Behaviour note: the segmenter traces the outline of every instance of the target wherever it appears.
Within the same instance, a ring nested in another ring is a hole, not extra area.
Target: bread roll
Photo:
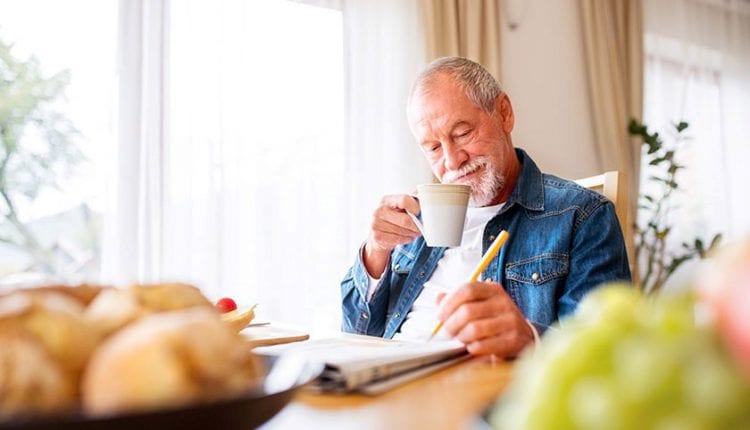
[[[44,412],[64,410],[76,404],[80,375],[98,341],[97,332],[85,323],[82,316],[83,306],[70,296],[50,291],[45,294],[19,291],[0,297],[0,414],[5,416],[43,411]]]
[[[211,400],[228,396],[251,389],[263,372],[260,362],[255,358],[242,338],[230,329],[212,308],[193,307],[185,310],[155,314],[144,317],[113,335],[100,346],[91,358],[82,382],[82,401],[85,412],[96,415],[179,406],[195,402]]]
[[[188,284],[176,283],[168,283],[164,284],[136,284],[126,288],[113,288],[101,291],[86,309],[85,314],[86,320],[98,329],[105,337],[144,316],[159,312],[179,310],[197,306],[200,307],[213,308],[211,303],[205,298],[198,288]]]
[[[7,292],[0,291],[0,296],[4,296],[12,294],[19,293],[43,296],[51,293],[55,293],[67,296],[73,299],[83,306],[87,306],[101,291],[113,288],[108,286],[84,284],[78,285],[46,285],[12,290]]]
[[[104,338],[144,315],[146,311],[138,302],[136,295],[130,290],[117,288],[113,288],[101,292],[91,303],[85,310],[84,315],[85,320],[99,331]]]
[[[205,297],[199,289],[191,285],[182,283],[165,283],[163,284],[138,284],[130,287],[130,291],[134,293],[140,305],[152,312],[158,312],[178,310],[192,307],[201,306],[213,308],[213,304]]]
[[[0,419],[21,415],[35,415],[41,413],[58,413],[73,408],[77,402],[77,381],[57,363],[52,359],[39,340],[19,330],[0,332],[0,402]]]

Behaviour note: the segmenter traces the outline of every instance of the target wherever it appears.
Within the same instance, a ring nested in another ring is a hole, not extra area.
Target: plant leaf
[[[711,252],[715,250],[720,246],[723,237],[724,236],[720,233],[714,236],[708,248],[708,252]]]
[[[701,258],[703,258],[705,254],[705,251],[703,243],[701,239],[697,238],[696,238],[694,242],[694,247],[696,251],[697,251]]]

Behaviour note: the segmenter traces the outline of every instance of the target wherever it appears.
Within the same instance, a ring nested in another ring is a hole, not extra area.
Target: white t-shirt
[[[468,207],[461,246],[446,249],[435,270],[416,299],[399,332],[395,334],[394,339],[418,339],[423,340],[429,338],[438,321],[436,316],[437,312],[436,296],[442,291],[449,293],[465,283],[479,262],[482,256],[482,245],[483,233],[486,225],[502,208],[503,204],[493,206],[483,207]],[[379,280],[370,277],[370,285],[368,299],[372,297]],[[441,330],[435,338],[447,338],[445,332]]]

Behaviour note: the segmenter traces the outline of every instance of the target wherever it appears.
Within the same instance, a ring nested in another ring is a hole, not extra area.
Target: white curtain
[[[672,249],[678,249],[683,241],[691,241],[696,237],[707,238],[721,232],[729,242],[750,234],[750,201],[747,197],[746,185],[750,182],[750,58],[750,3],[742,0],[644,0],[645,49],[644,122],[663,131],[671,128],[670,124],[683,120],[691,124],[685,133],[691,137],[677,152],[679,159],[686,168],[677,179],[683,191],[676,195],[678,207],[672,213]],[[644,166],[642,181],[650,174],[649,168]]]
[[[339,282],[365,235],[372,210],[383,192],[407,192],[431,177],[406,127],[405,104],[409,82],[423,63],[414,1],[300,1],[184,0],[163,3],[158,18],[142,9],[155,7],[156,2],[122,0],[123,9],[139,9],[122,20],[123,59],[122,111],[116,210],[105,219],[108,231],[103,252],[109,268],[106,278],[120,283],[151,280],[179,280],[197,283],[210,297],[232,296],[241,304],[258,303],[259,318],[286,321],[320,329],[338,329],[340,317]]]
[[[154,281],[162,278],[162,231],[163,213],[162,184],[164,155],[163,150],[166,139],[166,92],[165,79],[168,62],[168,0],[121,0],[119,4],[118,47],[119,106],[117,154],[112,166],[110,190],[115,190],[108,199],[103,230],[101,275],[103,281],[119,284]]]
[[[411,82],[426,63],[426,51],[423,27],[416,0],[344,0],[343,5],[345,37],[346,155],[346,207],[345,219],[350,220],[347,238],[348,263],[353,262],[354,252],[366,238],[373,211],[383,195],[412,192],[419,183],[431,182],[432,177],[428,165],[410,133],[406,117],[406,103]]]

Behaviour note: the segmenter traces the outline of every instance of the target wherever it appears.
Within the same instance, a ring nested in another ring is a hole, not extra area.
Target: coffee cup
[[[435,247],[453,247],[461,245],[464,225],[470,194],[470,189],[469,185],[451,184],[425,184],[417,186],[417,196],[419,200],[421,211],[421,222],[415,215],[408,213],[422,234],[428,246]]]

